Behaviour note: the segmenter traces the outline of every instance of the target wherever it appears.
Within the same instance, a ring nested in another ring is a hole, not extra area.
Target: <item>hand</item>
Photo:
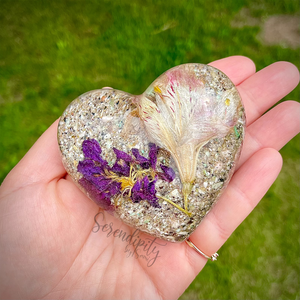
[[[64,298],[87,299],[173,299],[179,297],[205,265],[206,260],[185,243],[177,244],[156,240],[156,249],[160,255],[149,268],[144,258],[128,257],[130,253],[126,249],[134,250],[133,246],[103,231],[103,225],[111,223],[114,230],[120,229],[130,235],[135,231],[105,212],[96,220],[102,227],[96,234],[94,217],[100,209],[76,187],[62,165],[56,137],[57,120],[39,139],[3,182],[0,191],[0,298],[42,298],[59,299]],[[254,63],[246,57],[235,56],[216,61],[211,64],[226,73],[237,86],[244,102],[247,120],[247,130],[241,158],[231,182],[219,201],[192,235],[191,240],[205,253],[210,255],[219,249],[235,229],[254,208],[274,181],[281,169],[282,161],[278,150],[299,132],[300,105],[296,102],[288,101],[281,103],[262,116],[264,112],[292,90],[299,82],[299,72],[292,64],[285,62],[275,63],[256,73]],[[139,238],[146,241],[147,235],[139,233]]]

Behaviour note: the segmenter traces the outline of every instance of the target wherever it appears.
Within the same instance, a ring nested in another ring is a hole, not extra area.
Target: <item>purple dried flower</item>
[[[155,177],[155,179],[150,182],[148,186],[148,190],[151,195],[156,195],[155,184],[157,180],[157,177]]]
[[[149,154],[149,159],[152,169],[156,170],[157,155],[158,151],[158,147],[153,143],[149,143],[149,149],[150,147]]]
[[[175,179],[176,175],[174,170],[170,167],[168,167],[164,165],[160,164],[161,170],[162,168],[163,173],[161,173],[159,174],[162,179],[168,181],[168,182],[172,182]]]
[[[134,148],[131,149],[133,155],[135,156],[136,160],[137,163],[140,164],[143,169],[148,169],[150,167],[150,163],[148,159],[141,155],[140,154],[138,149]]]
[[[92,140],[84,140],[82,144],[82,150],[84,154],[85,158],[88,158],[103,164],[104,160],[100,157],[101,152],[102,152],[101,148],[99,144],[95,139],[90,139]]]
[[[101,167],[92,165],[93,161],[89,160],[87,160],[79,162],[77,169],[84,177],[85,179],[95,186],[99,192],[109,192],[111,196],[115,195],[116,183],[120,190],[121,185],[119,182],[115,182],[111,179],[106,176]],[[114,186],[113,190],[110,186]]]
[[[89,159],[87,159],[83,161],[80,161],[77,167],[77,171],[84,175],[85,176],[89,176],[93,174],[100,174],[103,172],[103,168],[100,166],[96,166],[93,160]]]
[[[149,183],[149,179],[148,176],[144,176],[143,180],[142,181],[143,188],[148,188]]]
[[[136,192],[140,191],[141,187],[142,189],[142,184],[141,180],[138,179],[134,185],[132,189],[132,192]]]
[[[133,160],[133,158],[128,154],[115,148],[113,148],[113,150],[116,155],[116,161],[112,168],[111,169],[112,172],[116,173],[120,176],[123,176],[128,177],[130,174],[130,162],[134,161]]]
[[[130,174],[130,165],[125,162],[123,162],[117,161],[113,166],[111,169],[111,171],[118,174],[119,176],[123,176],[128,177]]]
[[[98,175],[100,176],[94,176],[84,177],[96,186],[100,192],[104,192],[108,191],[109,187],[109,186],[113,181],[110,179],[106,179],[108,178],[102,175]]]
[[[99,205],[105,209],[109,209],[111,201],[110,198],[120,192],[121,188],[121,183],[113,180],[106,175],[105,170],[109,169],[107,161],[101,158],[101,147],[95,139],[90,140],[85,140],[82,144],[82,149],[85,156],[85,160],[79,162],[76,170],[84,176],[79,181],[80,185],[84,187],[87,192],[88,192],[90,197]]]
[[[161,207],[158,203],[158,199],[156,196],[155,183],[157,179],[157,178],[150,182],[148,176],[146,176],[141,180],[137,181],[132,189],[132,198],[133,202],[139,202],[143,200],[145,200],[149,202],[149,204],[155,207]]]
[[[88,192],[90,198],[94,200],[93,201],[104,209],[107,210],[112,210],[113,208],[112,204],[111,206],[110,196],[109,194],[102,192],[99,191],[96,186],[85,178],[84,177],[79,180],[80,185]]]
[[[110,195],[111,196],[115,195],[120,192],[121,188],[121,183],[119,182],[113,181],[112,180],[106,188],[106,190]]]
[[[130,155],[122,151],[115,148],[113,148],[114,153],[116,154],[117,160],[118,161],[122,159],[123,160],[126,162],[132,162],[133,159],[132,158]]]
[[[175,173],[173,169],[164,165],[160,165],[162,172],[157,172],[156,170],[158,147],[152,143],[149,144],[149,158],[142,156],[136,148],[131,149],[133,157],[125,152],[113,147],[113,150],[116,156],[116,160],[113,166],[109,167],[108,162],[101,157],[101,147],[95,139],[85,140],[82,145],[82,149],[85,156],[85,160],[79,162],[77,169],[83,176],[79,182],[86,190],[91,198],[97,203],[105,209],[112,207],[110,203],[113,196],[126,192],[131,198],[133,202],[139,202],[145,199],[151,205],[155,207],[160,207],[158,201],[156,194],[155,184],[159,175],[161,179],[171,182],[175,177]],[[139,169],[138,165],[148,173],[143,178],[135,179]],[[148,174],[152,179],[153,172],[157,174],[153,180],[149,181]]]

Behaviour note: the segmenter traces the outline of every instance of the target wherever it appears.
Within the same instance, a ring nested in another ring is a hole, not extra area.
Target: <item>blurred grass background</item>
[[[257,37],[261,30],[264,20],[273,15],[283,14],[293,16],[300,14],[299,0],[273,0],[181,1],[177,0],[159,1],[140,0],[90,1],[79,1],[57,0],[50,1],[0,0],[0,183],[37,139],[63,111],[72,100],[84,92],[105,86],[109,86],[132,93],[141,93],[158,76],[166,70],[176,65],[191,62],[205,63],[231,55],[244,55],[250,57],[256,64],[258,70],[278,60],[288,60],[299,67],[299,49],[292,49],[284,44],[265,47]],[[208,263],[180,299],[300,299],[299,280],[299,221],[300,141],[299,135],[280,151],[285,163],[279,177],[256,209],[236,231],[219,252],[220,258],[217,263]],[[243,9],[247,9],[248,14],[258,22],[237,27],[231,24],[243,20],[239,12]],[[285,99],[299,99],[299,86]]]

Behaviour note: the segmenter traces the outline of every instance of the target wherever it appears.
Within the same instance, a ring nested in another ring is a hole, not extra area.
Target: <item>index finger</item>
[[[299,84],[299,72],[296,66],[288,62],[277,62],[255,73],[255,65],[249,58],[241,56],[233,56],[215,61],[210,64],[225,73],[233,82],[237,87],[242,99],[245,108],[247,125],[249,125],[257,119],[266,111],[290,92]]]

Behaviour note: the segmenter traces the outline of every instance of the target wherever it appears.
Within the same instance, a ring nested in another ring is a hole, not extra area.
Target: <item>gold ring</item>
[[[215,253],[211,256],[209,256],[204,253],[189,239],[185,240],[185,241],[189,246],[195,250],[201,255],[205,257],[206,259],[210,259],[212,261],[216,261],[218,256],[219,256],[218,253]]]

